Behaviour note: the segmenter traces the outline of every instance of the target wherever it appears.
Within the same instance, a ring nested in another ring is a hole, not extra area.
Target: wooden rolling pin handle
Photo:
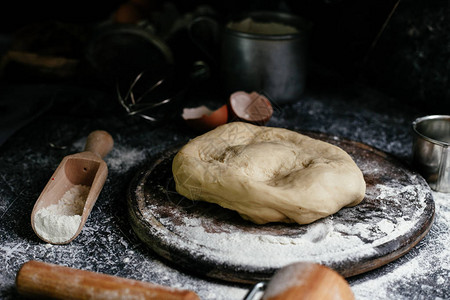
[[[313,300],[317,299],[326,300],[355,300],[354,295],[346,280],[339,274],[330,268],[316,263],[301,262],[292,264],[282,268],[276,272],[268,284],[262,298],[264,300]]]
[[[90,133],[87,138],[85,147],[85,151],[88,151],[93,153],[97,155],[101,158],[103,158],[112,150],[114,143],[112,136],[107,132],[102,130],[97,130]]]
[[[197,294],[188,290],[175,289],[145,282],[139,281],[98,273],[87,271],[36,261],[28,261],[20,269],[16,277],[16,287],[20,295],[31,297],[37,297],[47,299],[156,299],[179,300],[200,300]]]

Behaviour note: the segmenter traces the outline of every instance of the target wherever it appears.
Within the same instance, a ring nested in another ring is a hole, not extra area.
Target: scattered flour
[[[37,233],[40,236],[44,239],[52,243],[60,243],[65,242],[72,238],[78,229],[81,222],[81,216],[90,187],[82,185],[76,185],[65,193],[58,203],[41,209],[35,214],[34,221],[34,226]]]
[[[450,242],[450,235],[448,234],[450,230],[450,194],[433,192],[433,197],[436,204],[436,219],[434,224],[429,233],[422,242],[414,248],[410,253],[399,259],[397,263],[380,270],[376,277],[371,274],[351,281],[351,287],[357,299],[365,300],[402,299],[449,299],[449,292],[450,280],[448,274],[450,274],[450,265],[449,261],[450,251],[448,246]],[[420,286],[423,294],[413,297],[410,293],[411,289],[417,291]],[[434,291],[428,291],[424,288],[430,284],[432,283]],[[434,285],[435,281],[439,285]]]
[[[145,160],[146,156],[145,151],[129,148],[119,145],[117,145],[111,152],[106,159],[108,166],[111,171],[127,171],[132,167]]]
[[[268,225],[257,231],[250,230],[228,223],[224,223],[217,228],[215,219],[200,215],[188,213],[181,209],[172,206],[169,218],[163,209],[159,215],[160,208],[157,204],[151,204],[146,207],[141,207],[144,218],[151,218],[155,216],[167,230],[161,237],[165,243],[170,244],[177,248],[183,249],[195,256],[205,257],[220,264],[235,266],[244,266],[249,269],[272,268],[278,268],[300,260],[321,263],[328,265],[339,265],[379,255],[378,248],[396,241],[398,237],[410,234],[411,229],[416,227],[427,204],[428,195],[426,190],[422,191],[423,186],[419,184],[412,184],[395,189],[390,183],[386,185],[380,184],[368,188],[368,194],[372,200],[368,200],[355,208],[346,210],[337,214],[335,218],[329,217],[305,226],[290,229],[289,234],[278,234],[265,229]],[[378,209],[373,210],[372,203],[376,203]],[[361,215],[365,218],[362,222]],[[145,188],[141,185],[139,189]]]

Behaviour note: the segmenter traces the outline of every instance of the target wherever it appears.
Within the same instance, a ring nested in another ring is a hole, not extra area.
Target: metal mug
[[[308,41],[312,23],[298,16],[274,11],[255,11],[232,17],[223,25],[219,25],[219,50],[218,48],[220,78],[225,92],[230,93],[241,90],[249,92],[256,91],[264,94],[279,104],[297,100],[304,93],[307,70],[307,55]],[[266,31],[255,31],[239,27],[239,22],[250,20],[256,24],[268,25],[272,27],[290,29],[284,32],[279,30],[275,32],[271,31],[271,27],[264,27]],[[197,24],[207,19],[198,19],[192,24]]]
[[[413,133],[413,162],[417,169],[423,176],[433,190],[446,193],[450,193],[450,115],[432,115],[418,118],[412,123]]]

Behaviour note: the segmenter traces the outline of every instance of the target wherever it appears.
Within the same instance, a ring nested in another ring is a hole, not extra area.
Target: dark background
[[[398,101],[422,110],[426,113],[443,114],[450,114],[450,90],[449,86],[450,60],[450,3],[446,0],[425,1],[413,0],[398,1],[394,0],[339,0],[237,1],[151,1],[150,9],[152,13],[167,9],[167,2],[181,15],[194,11],[203,5],[207,5],[216,18],[220,19],[238,12],[261,9],[268,9],[288,12],[305,17],[314,23],[310,46],[311,69],[308,84],[315,87],[337,85],[342,81],[351,81],[368,85],[377,89],[394,98]],[[53,20],[75,25],[76,30],[89,31],[90,26],[111,18],[115,11],[124,1],[37,1],[24,3],[19,0],[0,9],[0,32],[3,37],[3,50],[9,49],[10,43],[4,36],[13,36],[25,26]],[[73,38],[66,34],[62,39],[54,38],[53,42],[66,39],[68,47],[61,53],[66,56],[79,57],[83,55],[83,46],[86,40]],[[39,80],[36,76],[14,76],[13,72],[4,72],[2,80]]]

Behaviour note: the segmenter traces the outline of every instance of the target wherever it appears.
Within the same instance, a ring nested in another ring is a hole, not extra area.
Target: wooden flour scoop
[[[33,230],[40,238],[46,242],[54,244],[67,244],[77,237],[81,231],[101,191],[106,179],[108,171],[106,163],[101,159],[111,151],[114,142],[110,134],[105,131],[98,130],[91,132],[87,138],[85,148],[83,152],[65,156],[43,190],[36,202],[32,211],[31,218],[31,222]],[[38,230],[35,223],[35,218],[39,210],[58,203],[65,193],[77,185],[89,186],[89,191],[81,215],[81,221],[76,232],[65,240],[56,240],[43,236],[46,231],[54,229],[53,227],[59,225],[49,220],[44,220]]]
[[[16,287],[20,295],[31,297],[42,297],[54,299],[135,299],[172,300],[199,300],[198,295],[192,291],[172,288],[141,281],[134,280],[88,271],[34,261],[29,261],[22,266],[16,276]],[[324,266],[311,263],[296,263],[287,266],[277,271],[266,287],[262,298],[256,297],[264,288],[265,284],[257,284],[247,295],[245,299],[282,300],[354,300],[353,294],[345,279],[336,272]]]

